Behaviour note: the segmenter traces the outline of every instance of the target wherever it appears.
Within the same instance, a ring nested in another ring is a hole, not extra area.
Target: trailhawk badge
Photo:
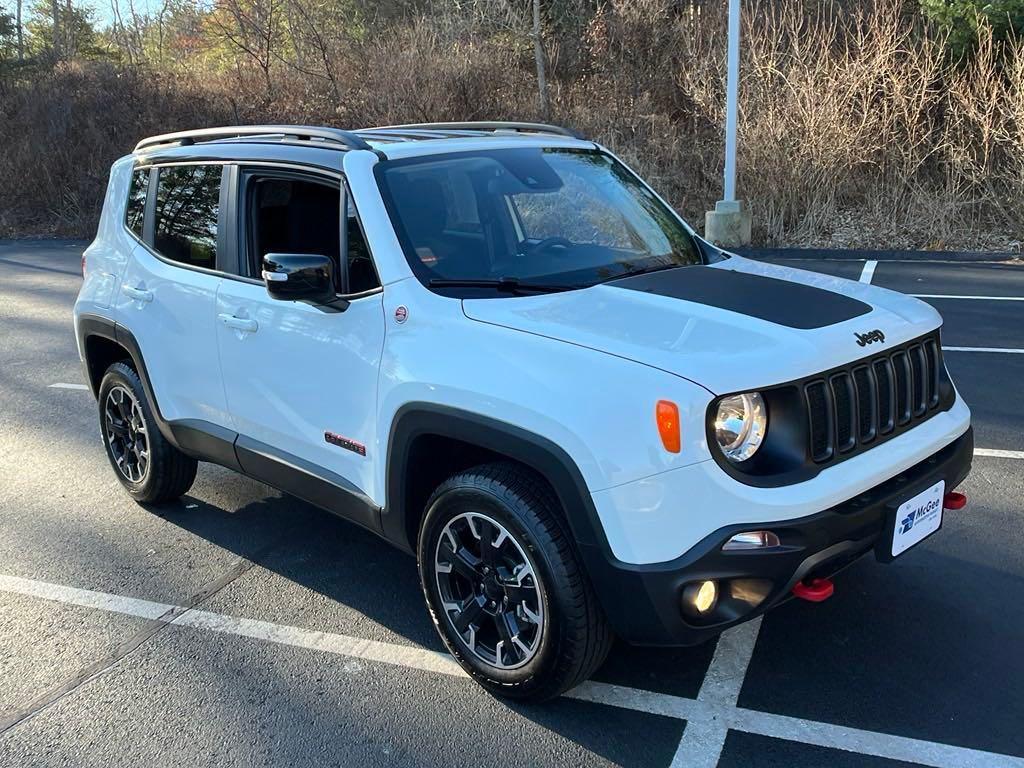
[[[875,342],[879,342],[884,343],[885,337],[882,331],[878,329],[874,329],[864,334],[861,334],[854,332],[858,345],[862,347]]]

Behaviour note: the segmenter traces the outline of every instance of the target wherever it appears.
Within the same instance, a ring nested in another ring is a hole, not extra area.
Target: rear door
[[[133,219],[125,223],[138,244],[122,276],[117,298],[118,321],[130,331],[138,342],[161,414],[167,421],[194,420],[225,426],[228,419],[215,335],[215,304],[224,250],[221,164],[171,164],[151,169],[143,222]]]
[[[239,275],[222,283],[217,296],[216,331],[228,407],[238,434],[239,461],[248,473],[263,477],[276,470],[272,462],[363,497],[374,497],[372,462],[384,459],[373,454],[378,371],[385,337],[382,292],[354,210],[349,206],[346,221],[349,245],[345,259],[340,258],[340,178],[304,172],[240,167],[237,203],[239,223]],[[329,255],[335,260],[339,294],[345,292],[349,302],[344,311],[330,311],[304,303],[271,299],[259,274],[263,254],[275,252]]]

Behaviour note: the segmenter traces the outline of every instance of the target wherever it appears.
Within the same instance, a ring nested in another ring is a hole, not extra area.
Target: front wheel
[[[490,464],[465,471],[444,481],[428,502],[417,546],[421,581],[433,621],[451,653],[472,677],[495,695],[541,701],[558,695],[589,677],[605,659],[613,638],[560,518],[558,504],[549,488],[527,469],[511,464]]]

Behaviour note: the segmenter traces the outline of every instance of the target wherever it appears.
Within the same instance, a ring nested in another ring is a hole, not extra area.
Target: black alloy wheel
[[[133,499],[143,504],[160,504],[177,499],[189,490],[196,476],[198,460],[181,452],[163,435],[146,389],[134,368],[126,361],[118,361],[107,368],[98,386],[98,411],[102,441],[109,460],[121,484]]]
[[[150,456],[149,439],[140,406],[134,395],[127,388],[117,385],[108,391],[104,405],[104,435],[117,468],[130,483],[139,484],[143,482],[149,469]]]
[[[444,614],[469,651],[482,661],[500,669],[515,669],[528,663],[538,652],[544,632],[544,608],[535,568],[525,551],[504,526],[489,516],[478,512],[466,512],[451,519],[445,526],[437,543],[434,568]]]
[[[588,678],[604,662],[613,638],[597,599],[580,564],[556,495],[545,479],[526,467],[509,462],[496,462],[463,469],[444,480],[427,500],[416,543],[421,584],[432,621],[449,651],[467,673],[493,695],[528,701],[542,701],[555,697]]]

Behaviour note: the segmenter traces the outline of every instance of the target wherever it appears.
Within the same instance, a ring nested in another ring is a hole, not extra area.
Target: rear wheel
[[[613,639],[560,518],[557,501],[546,484],[528,470],[512,464],[490,464],[452,476],[436,490],[429,501],[419,537],[418,552],[422,587],[435,624],[450,651],[468,673],[493,694],[521,699],[542,700],[556,696],[588,678],[604,660]]]
[[[120,362],[109,366],[102,379],[98,399],[101,431],[108,458],[120,481],[131,496],[138,502],[157,504],[175,499],[187,492],[194,482],[197,470],[197,461],[180,452],[165,439],[157,427],[153,413],[137,373],[126,363]]]

